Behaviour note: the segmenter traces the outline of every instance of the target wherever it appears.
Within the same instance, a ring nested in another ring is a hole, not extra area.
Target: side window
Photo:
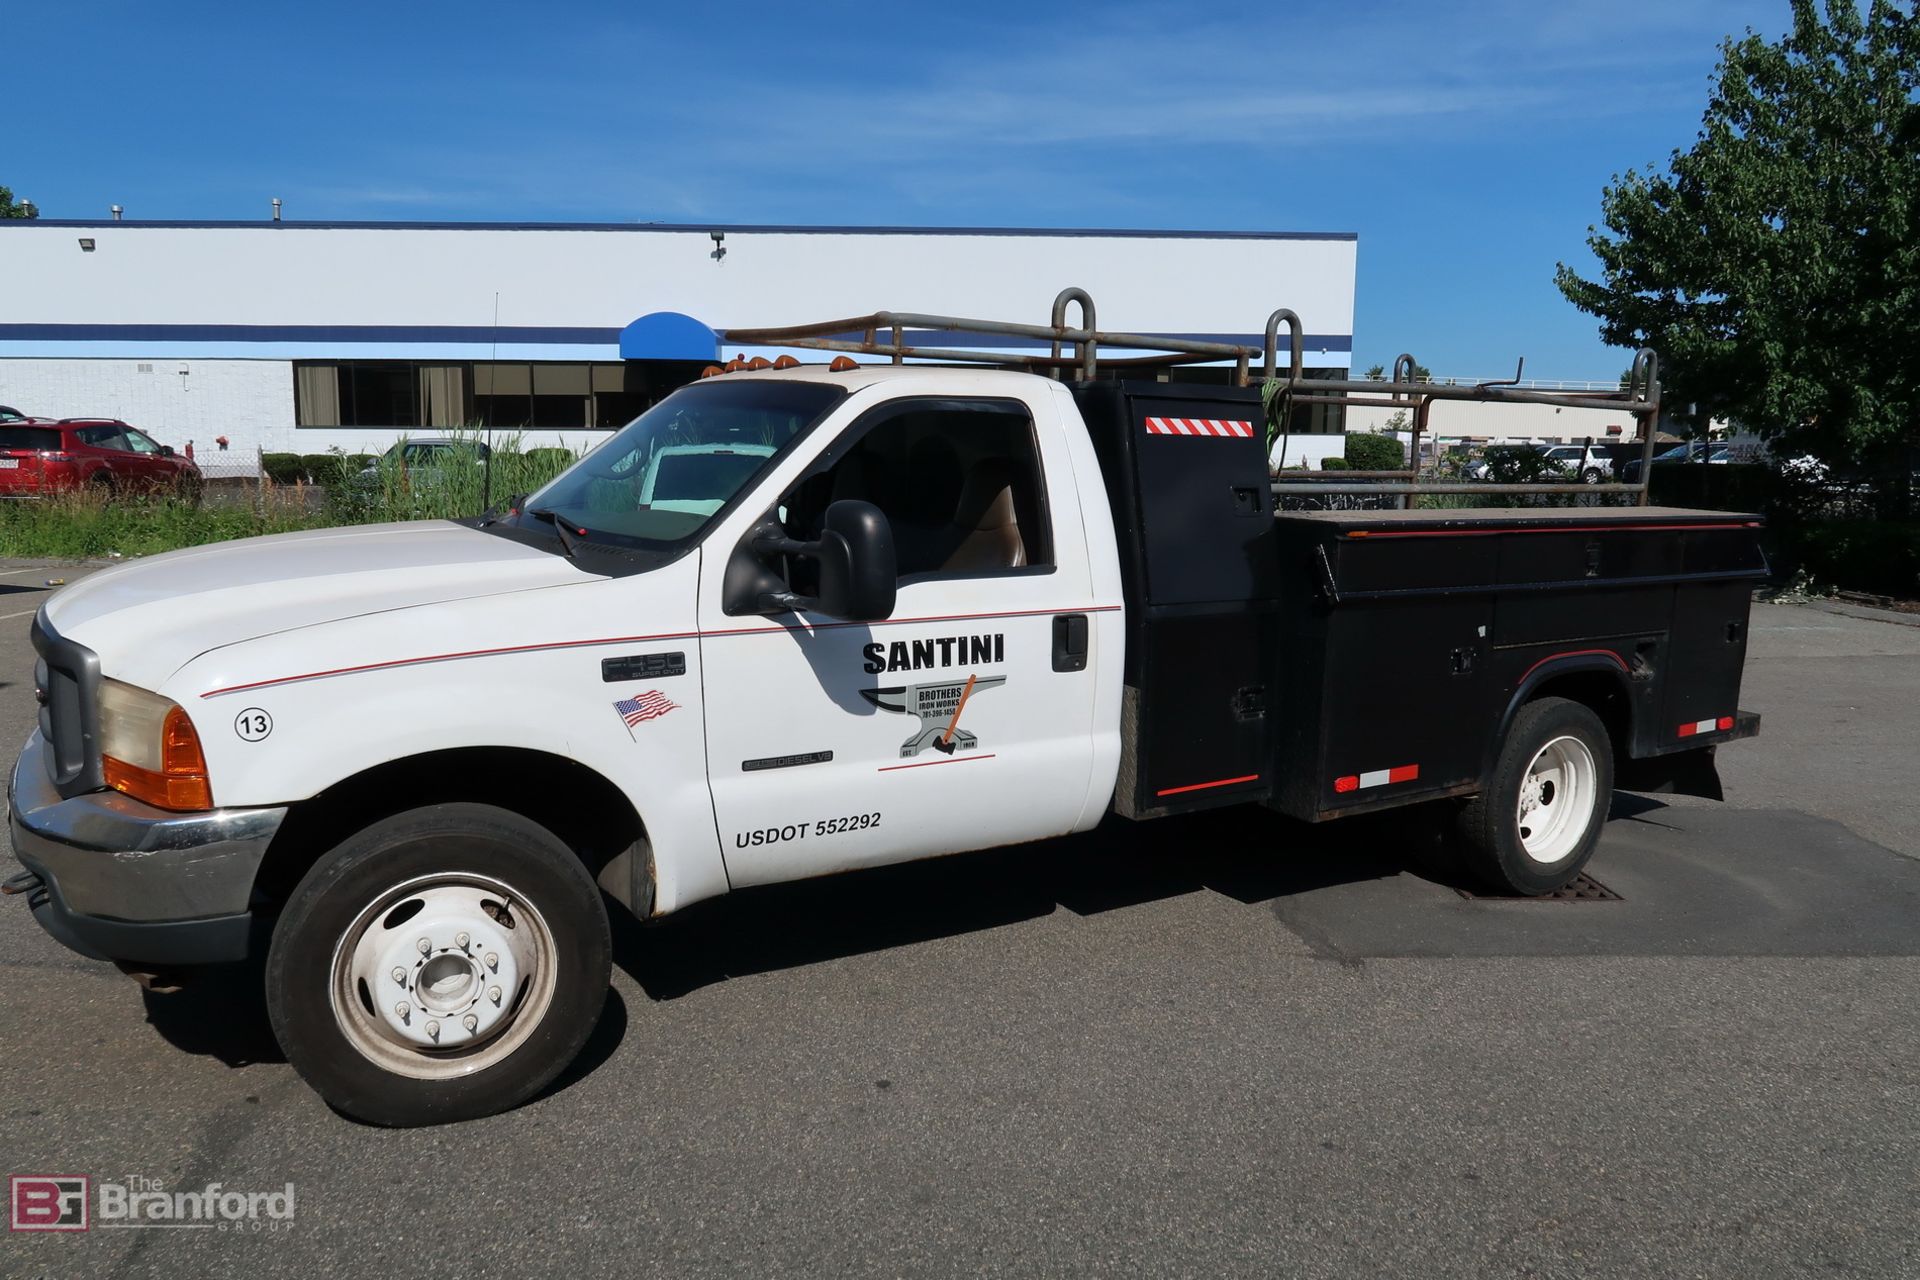
[[[151,455],[159,455],[161,446],[142,433],[134,429],[126,429],[123,437],[126,447],[135,453]]]
[[[1044,486],[1031,417],[1016,401],[911,400],[876,410],[833,455],[786,498],[788,528],[799,538],[815,537],[828,504],[843,499],[867,500],[887,515],[893,531],[901,579],[928,574],[973,576],[1051,566],[1053,553]]]
[[[96,425],[76,429],[75,434],[81,443],[96,448],[109,450],[124,451],[125,446],[121,428],[116,425]]]

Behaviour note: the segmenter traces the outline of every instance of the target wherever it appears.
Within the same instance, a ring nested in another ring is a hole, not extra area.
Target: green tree
[[[38,211],[31,204],[24,202],[16,202],[12,190],[4,186],[0,186],[0,218],[20,219],[38,217]]]
[[[1920,389],[1920,30],[1913,0],[1872,0],[1864,15],[1854,0],[1792,0],[1792,32],[1774,43],[1751,32],[1725,42],[1698,138],[1689,151],[1672,153],[1667,172],[1618,174],[1602,195],[1603,232],[1590,228],[1589,242],[1603,269],[1595,282],[1560,264],[1556,282],[1569,301],[1601,320],[1600,335],[1611,344],[1659,349],[1669,404],[1695,407],[1695,424],[1719,415],[1828,458],[1892,466],[1916,440]]]

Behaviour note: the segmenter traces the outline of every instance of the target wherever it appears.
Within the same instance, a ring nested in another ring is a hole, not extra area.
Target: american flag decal
[[[635,697],[614,702],[614,707],[630,730],[639,723],[658,718],[677,708],[677,704],[660,691],[650,690],[639,693]]]
[[[1254,434],[1253,422],[1245,420],[1224,420],[1148,417],[1145,422],[1147,434],[1159,435],[1234,438],[1252,438]]]

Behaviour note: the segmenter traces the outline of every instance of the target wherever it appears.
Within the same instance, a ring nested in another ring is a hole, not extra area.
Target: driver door
[[[1093,590],[1062,428],[1050,399],[1009,398],[892,400],[866,412],[824,447],[783,490],[776,510],[794,538],[807,539],[827,503],[847,497],[872,502],[888,516],[901,562],[895,610],[884,622],[854,623],[805,612],[738,617],[723,608],[723,582],[731,553],[757,514],[749,511],[704,546],[700,606],[710,782],[721,847],[735,887],[1064,834],[1074,828],[1086,806],[1093,759],[1094,680],[1091,662],[1061,659],[1059,637],[1087,636],[1092,629],[1055,620],[1087,617]]]

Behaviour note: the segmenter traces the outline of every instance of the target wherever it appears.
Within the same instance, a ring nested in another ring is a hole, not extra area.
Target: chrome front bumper
[[[158,809],[111,790],[61,799],[48,776],[45,739],[36,730],[24,748],[9,781],[10,831],[14,853],[31,875],[9,883],[9,890],[26,893],[38,921],[64,945],[94,958],[173,964],[207,963],[245,957],[251,936],[250,898],[257,868],[286,814],[286,808],[223,809],[183,814]]]

